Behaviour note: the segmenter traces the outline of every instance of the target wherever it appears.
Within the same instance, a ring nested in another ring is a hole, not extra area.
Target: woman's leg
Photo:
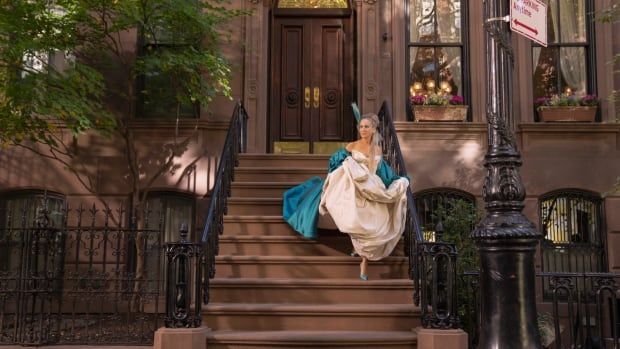
[[[360,264],[360,279],[364,280],[368,280],[367,271],[368,260],[364,257],[362,257],[362,260]]]

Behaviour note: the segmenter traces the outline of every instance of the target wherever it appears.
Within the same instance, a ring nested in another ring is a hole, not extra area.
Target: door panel
[[[314,28],[321,32],[313,34],[321,40],[321,44],[316,46],[320,51],[313,56],[318,59],[313,62],[318,71],[312,76],[319,79],[316,84],[320,86],[320,108],[315,111],[318,121],[318,140],[323,141],[338,141],[346,138],[344,121],[343,102],[343,80],[344,76],[343,71],[343,33],[342,26],[338,25],[332,25],[324,23],[320,27]]]
[[[279,141],[348,141],[355,135],[353,118],[347,107],[351,100],[352,78],[351,49],[346,40],[346,33],[350,25],[348,19],[338,18],[281,18],[276,17],[274,21],[272,53],[272,78],[270,128],[270,142]]]
[[[282,60],[281,69],[282,81],[280,94],[281,98],[281,105],[280,109],[281,121],[281,128],[280,132],[281,136],[288,140],[300,140],[304,138],[303,130],[307,127],[307,116],[304,116],[304,105],[303,96],[304,76],[305,56],[303,51],[304,26],[292,25],[284,25],[282,28]]]
[[[275,49],[278,54],[274,55],[272,103],[272,115],[279,115],[271,118],[271,133],[278,136],[279,140],[301,141],[309,137],[310,132],[309,128],[310,122],[309,108],[305,108],[304,97],[304,88],[307,84],[307,80],[310,74],[309,67],[310,50],[308,45],[303,44],[310,39],[311,29],[310,24],[291,20],[281,20],[276,27]]]

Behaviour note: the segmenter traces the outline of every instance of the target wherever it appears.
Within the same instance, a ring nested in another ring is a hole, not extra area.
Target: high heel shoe
[[[368,275],[364,274],[360,274],[359,277],[360,279],[364,281],[368,281]]]

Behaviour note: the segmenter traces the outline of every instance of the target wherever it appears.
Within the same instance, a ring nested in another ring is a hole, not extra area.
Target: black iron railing
[[[202,240],[204,252],[203,281],[203,303],[209,304],[209,291],[210,279],[215,276],[215,258],[219,252],[219,237],[223,232],[223,218],[227,211],[227,201],[231,191],[231,184],[234,179],[234,169],[238,164],[238,157],[239,153],[245,153],[247,149],[247,125],[248,115],[243,105],[240,101],[236,106],[232,115],[228,131],[220,158],[214,187],[211,193],[210,203],[206,221],[202,236]]]
[[[550,300],[543,300],[539,297],[537,324],[544,348],[562,349],[567,348],[612,348],[616,349],[620,347],[620,273],[583,273],[539,272],[536,276],[538,286],[545,285],[545,291],[551,295]],[[464,277],[469,291],[473,296],[469,298],[471,303],[467,307],[470,326],[467,330],[470,338],[470,348],[476,348],[480,323],[480,308],[478,278],[478,272],[474,271],[465,273]]]
[[[50,204],[45,196],[38,202],[29,202],[24,205],[8,205],[0,211],[0,344],[38,345],[61,344],[96,344],[137,345],[152,344],[155,330],[161,326],[163,315],[161,266],[162,236],[161,223],[157,229],[144,229],[137,226],[135,216],[128,217],[124,209],[113,210],[79,206],[70,210],[67,205]],[[141,214],[143,226],[148,226],[149,217],[156,222],[164,222],[162,213],[146,211]],[[127,227],[123,223],[111,224],[112,216],[119,222],[131,222]]]
[[[435,328],[440,329],[459,328],[459,318],[457,313],[456,290],[456,267],[457,253],[455,245],[446,243],[425,241],[420,224],[412,191],[408,187],[407,194],[407,220],[404,234],[405,246],[405,252],[409,259],[409,274],[414,283],[414,290],[413,301],[421,307],[422,317],[422,323],[425,328]],[[381,123],[380,130],[383,140],[383,151],[385,159],[399,176],[407,176],[405,164],[393,121],[390,107],[387,102],[383,102],[378,116]]]

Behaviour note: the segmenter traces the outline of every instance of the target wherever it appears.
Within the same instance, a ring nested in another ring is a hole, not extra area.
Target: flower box
[[[597,106],[542,106],[537,109],[541,121],[550,122],[594,122],[597,109]]]
[[[463,121],[467,119],[467,114],[468,106],[464,105],[446,105],[442,106],[428,105],[413,105],[413,109],[415,121]]]

